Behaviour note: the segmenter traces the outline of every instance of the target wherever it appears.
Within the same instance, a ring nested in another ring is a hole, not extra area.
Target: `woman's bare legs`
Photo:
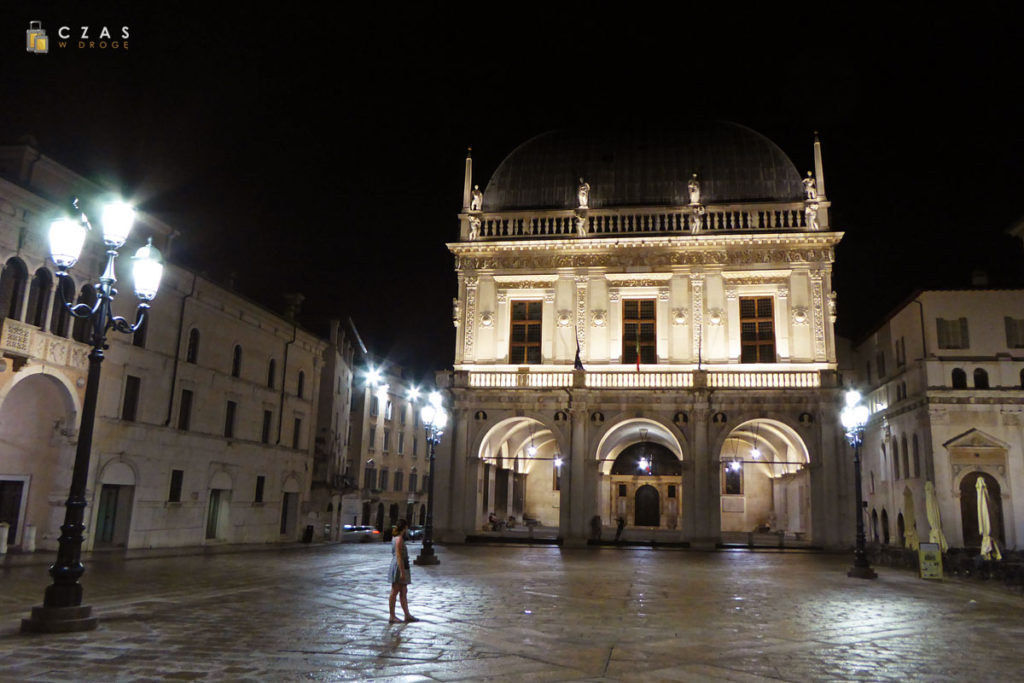
[[[409,611],[408,607],[407,590],[408,586],[403,584],[399,589],[400,604],[404,612],[406,621],[415,621],[416,619]],[[394,603],[392,599],[392,616],[394,611],[393,607]]]

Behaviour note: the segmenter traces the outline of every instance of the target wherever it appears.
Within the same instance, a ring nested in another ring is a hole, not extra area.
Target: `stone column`
[[[570,411],[570,456],[568,460],[569,468],[563,467],[562,488],[560,502],[560,535],[563,540],[563,547],[585,547],[589,529],[587,511],[593,509],[593,496],[588,496],[588,481],[593,488],[594,471],[588,473],[586,432],[587,410],[575,408]],[[565,475],[567,471],[569,475],[567,482]]]

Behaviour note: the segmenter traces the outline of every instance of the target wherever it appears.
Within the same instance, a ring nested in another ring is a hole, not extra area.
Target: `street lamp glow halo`
[[[51,223],[49,234],[49,240],[52,260],[59,268],[64,269],[72,267],[79,259],[87,233],[85,226],[80,222],[65,216],[56,220]]]
[[[127,240],[135,220],[136,213],[135,208],[126,203],[118,201],[110,203],[104,207],[102,214],[103,238],[107,245],[114,248],[120,248]]]
[[[152,244],[151,237],[147,244],[140,248],[132,258],[133,279],[136,296],[142,301],[151,301],[155,298],[162,278],[163,264],[160,252]]]

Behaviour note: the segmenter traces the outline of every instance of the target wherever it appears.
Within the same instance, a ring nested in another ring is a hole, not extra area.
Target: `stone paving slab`
[[[291,547],[241,553],[137,559],[91,558],[82,584],[101,625],[95,632],[61,635],[21,635],[17,628],[48,584],[45,567],[26,564],[0,568],[0,681],[731,681],[1024,681],[1024,664],[1017,651],[1024,639],[1024,598],[984,586],[955,581],[925,582],[904,571],[881,568],[877,582],[846,578],[848,558],[824,554],[723,552],[598,548],[460,546],[440,549],[441,565],[413,568],[410,605],[423,622],[388,625],[386,573],[390,548],[382,544]]]

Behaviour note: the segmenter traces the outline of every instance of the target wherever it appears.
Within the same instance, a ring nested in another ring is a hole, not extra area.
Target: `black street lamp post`
[[[841,413],[841,419],[847,440],[854,449],[856,521],[856,546],[853,566],[848,570],[848,576],[853,578],[876,579],[877,575],[868,561],[865,549],[865,532],[864,523],[861,466],[859,452],[863,440],[864,428],[868,419],[868,409],[861,401],[861,393],[851,389],[845,395],[846,406]]]
[[[421,419],[424,425],[426,436],[426,440],[429,445],[429,478],[427,508],[423,541],[420,553],[413,562],[418,565],[436,565],[441,562],[434,552],[433,545],[433,514],[435,475],[435,448],[440,443],[442,434],[447,422],[447,414],[443,408],[441,395],[437,392],[431,392],[428,404],[421,409]]]
[[[120,248],[124,245],[134,221],[134,209],[125,204],[117,203],[106,207],[103,214],[103,239],[107,249],[106,266],[95,287],[97,297],[94,305],[62,301],[72,317],[89,320],[91,352],[71,484],[55,563],[49,570],[54,583],[46,588],[42,606],[33,607],[31,617],[22,620],[21,632],[72,632],[95,629],[98,620],[91,615],[91,606],[82,606],[83,592],[79,580],[85,569],[81,560],[86,502],[86,491],[101,368],[107,343],[106,336],[110,330],[132,334],[143,324],[150,301],[155,297],[162,274],[160,255],[151,243],[139,249],[133,259],[134,290],[139,300],[135,323],[113,314],[112,303],[117,294],[114,264]],[[50,229],[51,256],[57,267],[57,277],[67,277],[67,272],[77,261],[87,233],[93,229],[83,212],[78,219],[65,218],[53,222]],[[71,203],[78,212],[78,199]],[[63,297],[64,287],[57,288]]]

